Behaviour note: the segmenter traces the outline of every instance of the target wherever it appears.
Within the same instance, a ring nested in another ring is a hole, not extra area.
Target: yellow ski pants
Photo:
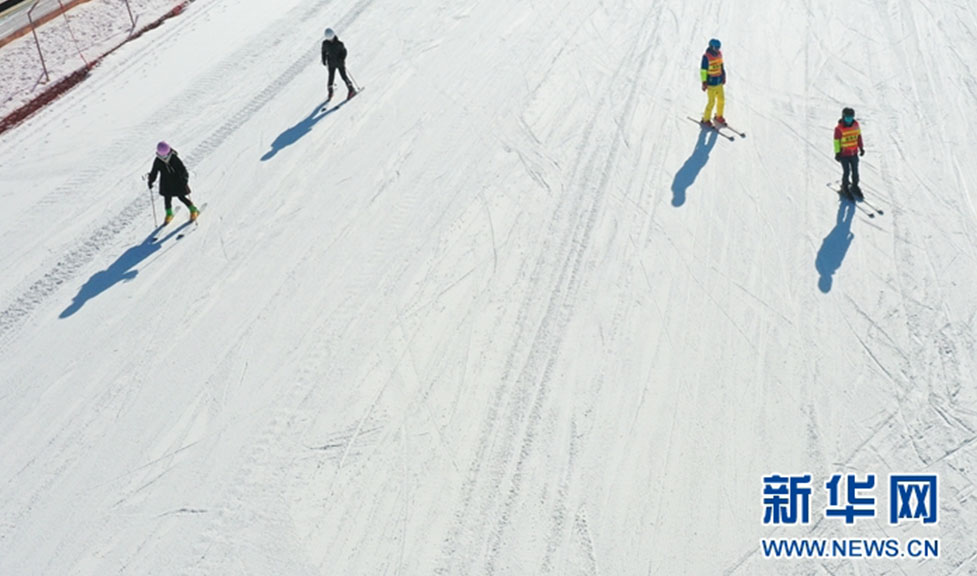
[[[708,101],[702,119],[704,121],[711,121],[713,108],[716,107],[716,116],[724,116],[724,106],[725,102],[724,93],[724,86],[721,84],[714,86],[708,86],[707,89]]]

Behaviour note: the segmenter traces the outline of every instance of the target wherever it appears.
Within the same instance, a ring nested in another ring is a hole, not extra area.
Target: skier
[[[325,28],[324,37],[321,48],[321,52],[322,64],[328,67],[328,91],[327,102],[332,99],[334,91],[334,84],[335,72],[338,69],[341,76],[347,87],[347,100],[356,95],[357,91],[347,74],[345,63],[347,52],[346,48],[335,33],[331,28]]]
[[[172,198],[176,197],[190,209],[190,221],[196,221],[199,211],[189,198],[191,191],[188,185],[189,174],[185,166],[174,149],[173,149],[164,141],[157,143],[156,154],[151,171],[148,176],[148,185],[151,190],[159,174],[160,179],[159,194],[164,197],[166,215],[164,225],[169,224],[173,219]]]
[[[721,50],[721,42],[714,38],[709,41],[708,47],[701,60],[700,73],[702,90],[708,93],[708,101],[701,120],[702,125],[713,127],[713,123],[710,120],[714,105],[716,106],[716,124],[725,125],[724,110],[724,87],[726,77]]]
[[[863,156],[865,152],[859,124],[855,119],[855,111],[849,107],[845,107],[834,131],[834,143],[835,159],[842,164],[843,171],[842,182],[842,193],[851,198],[863,198],[859,185],[859,174],[858,170],[859,156]],[[849,185],[849,176],[851,176],[851,185]]]

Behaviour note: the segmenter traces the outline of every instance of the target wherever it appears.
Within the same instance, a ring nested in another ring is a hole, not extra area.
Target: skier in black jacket
[[[348,76],[346,71],[345,62],[347,51],[344,45],[335,33],[331,28],[326,28],[321,49],[322,64],[328,67],[328,94],[327,101],[332,99],[334,91],[334,83],[335,73],[338,68],[340,74],[348,89],[347,100],[356,95],[357,91]]]
[[[188,185],[189,174],[185,166],[174,149],[172,149],[166,142],[162,141],[157,144],[156,154],[151,171],[148,176],[148,185],[151,190],[159,174],[160,179],[159,194],[164,197],[164,201],[166,213],[164,225],[170,223],[173,219],[172,198],[176,197],[190,209],[190,221],[196,221],[199,212],[198,208],[194,205],[188,197],[191,191]]]

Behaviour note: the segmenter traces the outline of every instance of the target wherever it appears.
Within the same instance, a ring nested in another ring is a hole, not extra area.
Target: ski
[[[877,214],[882,215],[886,214],[885,213],[882,209],[865,200],[863,195],[859,201],[864,203],[865,205],[874,210]]]
[[[354,98],[360,95],[366,87],[358,87],[356,93],[352,97],[348,97],[344,100],[335,104],[335,105],[330,106],[331,98],[326,100],[320,110],[321,113],[330,113],[340,108]]]
[[[870,218],[875,218],[875,216],[884,214],[884,212],[867,203],[864,203],[864,196],[857,198],[850,192],[846,193],[842,190],[829,182],[827,185],[828,188],[834,190],[839,196],[843,200],[850,202],[858,209],[864,213]]]
[[[738,130],[732,127],[727,124],[720,124],[717,129],[727,129],[729,130],[741,138],[746,138],[746,133]]]
[[[209,204],[205,202],[201,205],[197,207],[197,218],[186,222],[182,228],[184,231],[176,235],[176,240],[182,239],[192,232],[199,228],[199,217],[207,206]]]
[[[183,238],[192,231],[199,227],[199,222],[196,220],[190,220],[188,219],[176,225],[175,228],[169,228],[170,223],[164,223],[156,228],[150,237],[150,240],[155,243],[162,239],[164,241],[174,236],[178,240]],[[205,203],[197,207],[198,211],[198,215],[204,211],[208,203]],[[168,228],[168,232],[164,233]]]
[[[690,116],[686,117],[691,121],[699,125],[701,129],[706,130],[711,130],[720,136],[730,141],[734,141],[735,137],[721,132],[721,126],[718,126],[710,124],[705,124],[698,120]]]
[[[859,186],[859,194],[855,198],[856,202],[863,203],[874,211],[877,215],[884,215],[885,211],[881,208],[866,199]],[[828,183],[828,186],[833,188],[836,187],[840,187],[841,183],[839,179]]]
[[[188,220],[172,227],[164,234],[160,232],[166,229],[166,226],[161,226],[156,229],[157,233],[150,237],[153,243],[162,243],[174,237],[183,237],[187,228],[191,227],[192,222]]]
[[[164,230],[167,225],[162,223],[161,225],[157,226],[151,235],[150,240],[154,243],[158,241],[160,237],[160,233]]]
[[[854,205],[856,209],[860,210],[870,218],[875,218],[876,212],[862,204],[862,202],[858,200],[854,199],[854,197],[849,194],[847,195],[840,190],[837,190],[837,192],[842,199],[850,202]]]

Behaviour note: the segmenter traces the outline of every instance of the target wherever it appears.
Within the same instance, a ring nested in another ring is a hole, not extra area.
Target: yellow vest
[[[707,72],[708,76],[713,77],[718,77],[722,75],[723,63],[722,53],[718,51],[716,55],[713,55],[707,51],[706,56],[709,64]]]
[[[858,150],[858,142],[860,134],[860,128],[857,121],[850,126],[846,126],[842,125],[840,128],[841,131],[840,146],[842,153],[848,152],[849,153],[844,155],[852,155]]]

